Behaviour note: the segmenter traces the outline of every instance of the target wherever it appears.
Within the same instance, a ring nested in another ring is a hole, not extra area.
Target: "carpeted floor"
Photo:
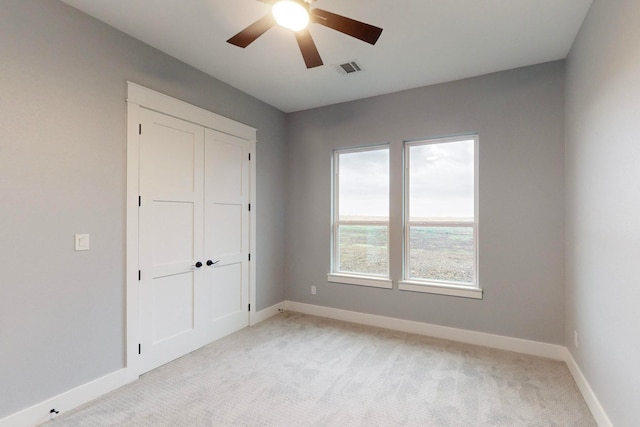
[[[144,375],[139,380],[59,417],[45,426],[341,426],[597,426],[563,362],[399,332],[341,322],[293,313],[282,313],[254,327],[245,329]]]

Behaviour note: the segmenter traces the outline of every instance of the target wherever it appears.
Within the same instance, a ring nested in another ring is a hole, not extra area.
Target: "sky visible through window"
[[[465,220],[472,221],[474,216],[474,140],[459,141],[433,144],[416,145],[410,146],[410,221],[432,220]]]
[[[389,148],[361,151],[350,153],[341,153],[339,159],[339,216],[341,220],[367,217],[378,219],[388,220],[389,210]]]
[[[413,145],[409,148],[410,152],[410,216],[412,221],[455,220],[472,221],[474,216],[474,139],[446,143]],[[340,154],[339,173],[339,215],[341,220],[367,217],[374,219],[388,220],[389,206],[389,148]]]

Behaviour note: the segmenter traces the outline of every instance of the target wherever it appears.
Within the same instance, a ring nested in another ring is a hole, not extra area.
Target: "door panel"
[[[211,297],[205,301],[203,310],[208,313],[207,321],[209,337],[215,339],[248,325],[249,251],[249,180],[248,141],[207,129],[205,133],[205,161],[207,166],[205,170],[205,257],[216,263],[204,270],[206,286]]]
[[[153,289],[153,319],[152,344],[156,344],[181,334],[187,333],[194,328],[193,320],[194,318],[193,302],[194,294],[194,273],[190,272],[181,274],[162,277],[155,281]]]
[[[139,184],[141,196],[139,238],[140,245],[139,262],[141,272],[140,291],[140,303],[141,353],[143,370],[147,371],[189,352],[202,345],[201,334],[196,327],[196,301],[202,292],[203,272],[194,268],[194,264],[203,259],[203,209],[204,129],[199,126],[161,114],[142,109],[142,133],[140,137],[140,171]]]
[[[245,175],[248,171],[248,154],[246,141],[224,134],[207,129],[207,158],[207,171],[206,184],[209,186],[207,196],[215,196],[216,203],[233,203],[240,204],[248,202],[248,183]]]
[[[184,261],[190,262],[195,259],[194,248],[194,238],[195,234],[194,221],[194,203],[184,202],[154,201],[152,206],[153,212],[153,229],[155,233],[151,236],[153,247],[153,267]]]
[[[219,224],[224,226],[212,227],[209,228],[212,234],[208,240],[209,246],[207,249],[217,256],[241,254],[243,251],[242,242],[243,222],[243,214],[242,210],[246,208],[243,204],[234,204],[212,203],[208,206],[210,217],[206,218],[214,224]]]
[[[211,280],[208,282],[211,307],[208,320],[213,321],[235,313],[241,312],[247,307],[243,307],[243,299],[242,290],[238,283],[238,278],[242,278],[243,273],[242,268],[242,263],[236,263],[214,268],[209,275]]]
[[[152,115],[157,119],[144,128],[144,138],[153,141],[153,148],[146,151],[147,169],[144,174],[151,180],[154,187],[168,193],[175,192],[188,192],[197,191],[202,179],[197,176],[200,171],[194,167],[195,163],[201,161],[202,153],[201,141],[194,137],[194,133],[202,133],[202,128],[173,118],[148,111],[148,115]]]

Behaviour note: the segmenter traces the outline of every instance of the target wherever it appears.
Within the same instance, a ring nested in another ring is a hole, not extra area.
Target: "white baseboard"
[[[610,420],[581,370],[569,350],[565,348],[565,360],[568,367],[584,399],[599,427],[613,427],[613,424]]]
[[[250,326],[253,326],[269,318],[278,314],[282,308],[284,310],[285,301],[278,303],[271,306],[262,310],[255,312],[251,312],[250,319]]]
[[[565,360],[566,348],[563,346],[479,332],[460,329],[400,319],[350,311],[290,301],[285,301],[285,309],[287,310],[339,320],[406,332],[488,347],[559,360]]]
[[[137,377],[131,378],[126,368],[124,368],[51,398],[0,420],[0,427],[32,427],[46,422],[50,420],[50,410],[54,408],[61,414],[77,407],[85,403],[120,387],[132,381]]]

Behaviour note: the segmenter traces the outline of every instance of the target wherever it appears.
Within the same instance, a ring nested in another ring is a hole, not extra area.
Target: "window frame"
[[[402,280],[398,282],[398,288],[402,290],[481,299],[483,294],[479,284],[478,269],[479,200],[479,134],[469,134],[452,137],[433,138],[410,141],[405,141],[403,145],[404,156],[403,179],[403,263]],[[472,222],[464,221],[410,221],[410,148],[416,146],[442,144],[469,140],[473,140],[474,144],[474,217]],[[460,282],[409,278],[411,256],[410,243],[410,234],[411,228],[416,226],[473,228],[473,280],[471,284]]]
[[[391,212],[388,212],[387,221],[375,220],[370,221],[364,220],[340,220],[339,211],[339,187],[340,183],[339,168],[339,161],[340,155],[380,150],[387,150],[389,157],[389,190],[387,196],[388,200],[389,210],[391,209],[391,145],[387,143],[353,148],[333,149],[332,166],[332,194],[331,198],[332,206],[332,212],[331,225],[332,229],[331,256],[331,262],[330,273],[326,276],[329,282],[390,289],[393,287],[393,282],[390,278],[391,269],[390,262],[390,237],[391,225],[389,216]],[[386,225],[387,229],[387,269],[386,276],[380,275],[361,273],[354,273],[335,271],[339,263],[339,229],[341,225]]]

